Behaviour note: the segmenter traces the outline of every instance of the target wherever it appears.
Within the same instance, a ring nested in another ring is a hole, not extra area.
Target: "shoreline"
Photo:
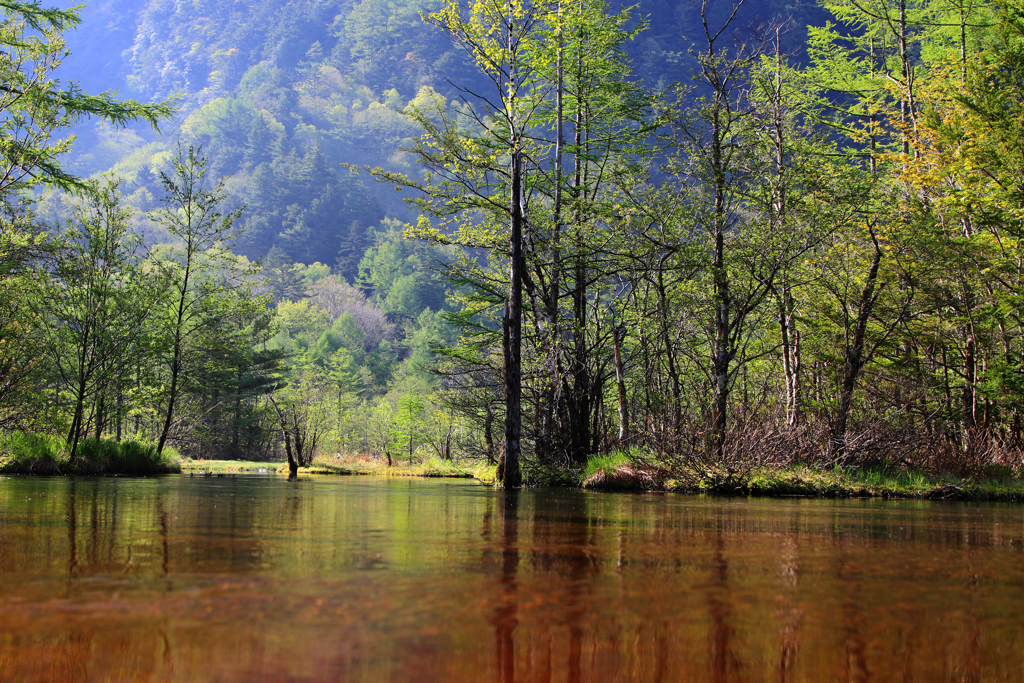
[[[936,476],[907,472],[889,473],[867,470],[818,469],[810,467],[790,467],[774,470],[763,468],[742,473],[716,471],[675,473],[649,468],[621,465],[593,473],[582,484],[583,489],[607,492],[659,492],[730,497],[754,497],[773,498],[792,497],[842,499],[850,498],[920,500],[959,502],[995,502],[1024,503],[1024,479],[1011,478],[982,480],[945,475]]]
[[[820,469],[802,465],[777,469],[762,468],[741,472],[725,470],[670,470],[654,466],[619,463],[590,473],[537,481],[533,486],[557,486],[606,493],[671,493],[728,497],[912,500],[971,502],[1024,503],[1024,478],[977,479],[909,472],[884,472],[868,470]],[[244,474],[287,475],[287,463],[219,460],[182,460],[180,465],[166,466],[155,471],[151,465],[138,471],[103,471],[90,461],[86,467],[31,467],[43,463],[16,463],[30,467],[0,466],[0,475],[29,476],[150,476],[158,474],[175,474],[195,476],[222,476]],[[392,468],[379,461],[319,458],[309,466],[299,469],[299,476],[366,476],[473,479],[485,486],[494,486],[494,465],[461,466],[449,461],[431,460],[419,463],[396,463]]]

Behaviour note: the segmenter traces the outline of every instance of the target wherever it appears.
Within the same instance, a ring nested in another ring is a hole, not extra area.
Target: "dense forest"
[[[971,0],[824,0],[817,4],[651,2],[620,10],[602,2],[284,2],[111,2],[77,13],[14,3],[3,11],[4,76],[12,94],[1,102],[5,154],[0,425],[12,439],[55,439],[70,460],[85,442],[135,440],[201,458],[275,458],[308,465],[317,453],[368,454],[381,458],[474,458],[497,464],[502,483],[560,480],[609,452],[652,473],[716,467],[727,477],[756,465],[892,466],[971,474],[1019,469],[1024,388],[1020,164],[1024,110],[1024,7]],[[85,94],[115,88],[136,101]]]

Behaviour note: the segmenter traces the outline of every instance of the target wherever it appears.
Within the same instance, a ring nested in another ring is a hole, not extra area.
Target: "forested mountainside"
[[[450,100],[459,97],[459,87],[479,92],[487,86],[464,53],[443,32],[421,20],[421,13],[438,9],[439,0],[317,2],[285,0],[244,3],[222,1],[194,2],[108,0],[86,5],[83,27],[67,37],[71,53],[60,76],[79,81],[88,91],[115,90],[144,101],[179,96],[179,115],[163,125],[163,136],[110,131],[102,126],[83,126],[70,166],[85,176],[110,169],[125,180],[124,193],[142,210],[150,210],[157,192],[155,169],[179,140],[201,146],[210,160],[211,176],[232,176],[231,194],[247,205],[246,229],[237,249],[252,259],[276,247],[294,261],[335,265],[350,282],[357,277],[357,263],[368,243],[367,231],[386,215],[406,219],[411,216],[394,195],[349,176],[337,165],[342,162],[416,172],[398,149],[418,128],[400,112],[410,103],[435,91]],[[648,28],[625,46],[639,78],[657,89],[688,80],[694,63],[689,36],[701,30],[698,4],[649,1],[631,11],[635,26],[646,20]],[[791,19],[784,44],[795,55],[801,55],[805,24],[827,14],[809,0],[791,4],[760,0],[744,3],[737,28]],[[713,21],[723,21],[727,3],[712,3]]]

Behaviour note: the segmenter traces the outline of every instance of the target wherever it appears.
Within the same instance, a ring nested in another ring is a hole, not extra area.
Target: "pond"
[[[737,499],[596,493],[544,488],[508,494],[465,481],[358,477],[314,478],[292,482],[273,476],[204,477],[170,476],[145,479],[0,478],[0,680],[363,681],[941,681],[1024,680],[1024,507],[913,502]]]

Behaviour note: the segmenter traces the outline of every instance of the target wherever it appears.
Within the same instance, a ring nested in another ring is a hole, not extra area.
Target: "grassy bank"
[[[322,455],[316,457],[310,467],[300,468],[299,474],[367,475],[386,476],[456,478],[473,478],[475,475],[473,470],[442,459],[432,458],[419,461],[394,460],[392,466],[388,466],[387,461],[360,456],[337,455]],[[280,466],[287,474],[287,464]]]
[[[11,474],[68,475],[140,475],[176,473],[181,471],[180,458],[174,448],[166,448],[158,458],[155,445],[132,440],[117,441],[88,439],[79,443],[76,455],[73,459],[69,457],[63,439],[50,435],[19,432],[10,432],[0,437],[0,473]]]
[[[1024,502],[1024,481],[1007,475],[995,478],[963,478],[950,475],[938,475],[915,471],[829,468],[794,466],[779,468],[753,468],[743,471],[679,466],[670,468],[649,464],[618,453],[591,459],[579,482],[583,488],[610,491],[663,491],[685,493],[742,496],[801,496],[839,498],[864,497],[928,499],[935,500]]]
[[[286,469],[286,464],[275,462],[238,461],[226,460],[202,460],[184,459],[181,464],[181,472],[195,474],[199,473],[206,474],[249,473],[274,473],[283,465]]]
[[[299,469],[299,475],[357,475],[456,478],[477,478],[485,480],[490,469],[490,481],[493,481],[493,467],[487,468],[468,467],[435,458],[421,461],[393,461],[393,465],[389,467],[386,461],[357,455],[321,455],[316,457],[311,465]],[[257,462],[214,460],[185,460],[180,467],[183,472],[198,474],[267,473],[288,474],[287,462]]]

